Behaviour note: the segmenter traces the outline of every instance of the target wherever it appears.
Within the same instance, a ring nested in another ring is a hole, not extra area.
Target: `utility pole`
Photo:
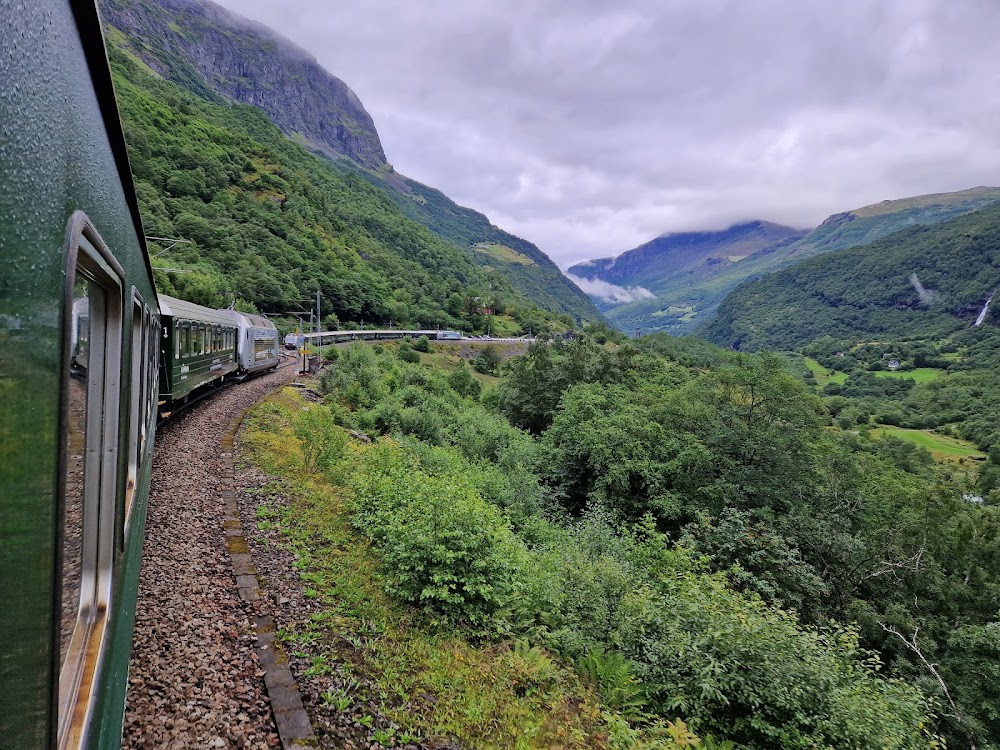
[[[305,352],[306,352],[304,339],[302,335],[302,322],[301,317],[296,316],[297,320],[296,333],[296,343],[299,353],[302,358],[302,364],[300,367],[300,372],[304,372],[306,369],[306,357]]]
[[[316,298],[317,324],[317,333],[321,332],[321,305],[320,292],[319,288],[317,289]]]

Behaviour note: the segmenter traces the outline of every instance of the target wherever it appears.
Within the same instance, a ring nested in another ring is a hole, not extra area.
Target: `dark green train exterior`
[[[233,320],[229,311],[218,311],[161,294],[160,299],[164,334],[162,342],[162,360],[160,374],[160,413],[164,418],[210,386],[221,384],[226,377],[238,370],[238,324]]]
[[[0,586],[5,604],[0,611],[0,746],[7,748],[119,748],[155,425],[159,314],[96,9],[92,3],[36,0],[22,3],[0,2],[0,262]]]

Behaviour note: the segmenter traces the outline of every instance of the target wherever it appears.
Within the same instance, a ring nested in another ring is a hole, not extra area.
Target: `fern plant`
[[[607,707],[616,711],[626,718],[632,720],[645,720],[649,718],[644,710],[647,704],[645,689],[641,682],[635,677],[631,662],[618,652],[605,650],[599,646],[595,646],[577,661],[577,668],[580,674],[594,684],[602,700]]]

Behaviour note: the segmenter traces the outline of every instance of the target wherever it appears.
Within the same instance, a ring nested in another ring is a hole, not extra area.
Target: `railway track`
[[[281,747],[264,682],[264,674],[254,649],[255,633],[248,607],[241,602],[226,547],[223,492],[230,489],[222,474],[220,443],[232,419],[268,392],[293,379],[297,368],[289,366],[224,390],[159,427],[157,435],[139,589],[123,743],[127,750],[180,750],[184,748],[237,748],[241,750],[266,750]]]

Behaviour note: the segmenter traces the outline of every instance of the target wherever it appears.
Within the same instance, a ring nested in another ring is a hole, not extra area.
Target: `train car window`
[[[139,297],[133,297],[132,304],[131,339],[131,366],[129,372],[131,387],[129,398],[128,439],[128,451],[124,505],[124,519],[128,520],[137,485],[140,448],[140,436],[143,430],[143,424],[145,393],[145,380],[143,371],[145,344],[144,337],[146,333],[144,322],[143,306]]]
[[[86,466],[88,389],[87,376],[89,368],[90,284],[85,277],[77,275],[74,281],[71,330],[70,375],[68,382],[68,403],[65,450],[66,454],[63,531],[62,609],[60,639],[60,664],[65,663],[76,622],[79,605],[83,562],[82,553],[85,470]]]
[[[157,385],[158,381],[158,358],[159,348],[158,344],[161,334],[160,329],[153,317],[151,312],[147,306],[146,313],[146,318],[148,330],[145,363],[147,384],[146,388],[147,400],[145,407],[145,422],[141,439],[140,455],[144,452],[145,440],[150,429],[158,393]]]
[[[58,729],[61,747],[78,745],[87,720],[96,665],[100,652],[111,593],[116,528],[118,455],[115,449],[118,435],[121,379],[121,350],[123,321],[121,269],[82,215],[75,214],[71,229],[69,279],[66,304],[69,309],[64,383],[63,474],[61,512],[61,575],[58,632],[60,667],[58,702]]]
[[[150,339],[150,348],[148,360],[150,364],[149,370],[150,384],[149,394],[150,398],[148,411],[147,411],[150,430],[157,411],[159,369],[160,359],[160,350],[157,342],[159,341],[163,331],[162,325],[154,318],[152,322],[154,335]]]

